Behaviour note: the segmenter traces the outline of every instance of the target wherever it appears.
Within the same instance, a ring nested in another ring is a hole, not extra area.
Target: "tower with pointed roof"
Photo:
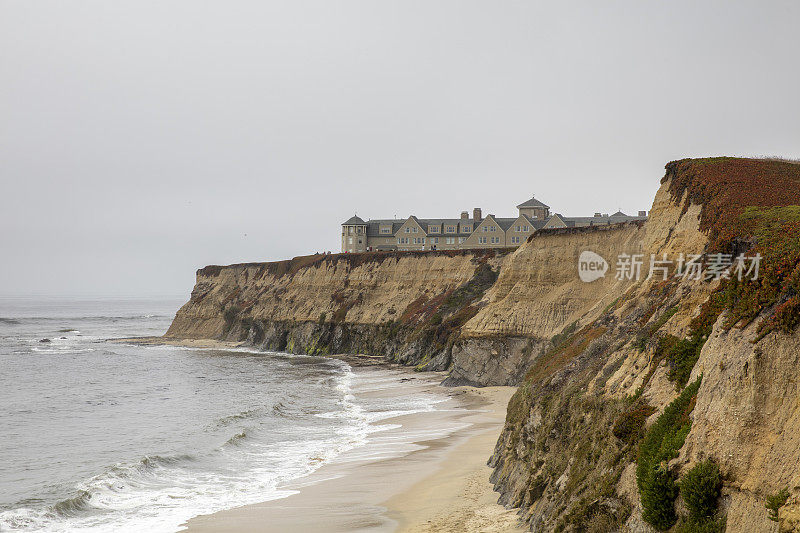
[[[524,215],[536,220],[545,220],[550,216],[549,211],[550,207],[535,198],[533,195],[532,198],[516,206],[518,207],[520,217]]]
[[[355,215],[342,224],[342,251],[350,253],[359,252],[363,252],[367,250],[367,223],[362,219]]]

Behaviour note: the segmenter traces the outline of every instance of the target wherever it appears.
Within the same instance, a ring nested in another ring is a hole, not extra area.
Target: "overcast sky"
[[[197,268],[210,264],[274,260],[340,247],[339,225],[356,211],[362,218],[453,217],[476,206],[499,216],[517,216],[515,205],[534,195],[566,216],[649,209],[665,163],[683,157],[713,155],[780,155],[800,158],[800,2],[674,2],[350,1],[121,0],[75,1],[0,0],[0,294],[89,295],[189,295]]]

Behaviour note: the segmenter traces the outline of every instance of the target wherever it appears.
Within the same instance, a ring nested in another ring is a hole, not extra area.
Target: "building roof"
[[[532,197],[532,198],[523,203],[518,205],[517,208],[527,208],[536,207],[545,208],[549,209],[549,206]]]
[[[366,223],[364,220],[357,216],[353,216],[341,225],[365,225]]]
[[[617,211],[617,212],[611,215],[611,217],[624,217],[629,216],[624,213],[620,211]]]
[[[380,219],[372,220],[372,219],[367,222],[367,237],[376,237],[381,236],[388,237],[393,236],[398,231],[405,221],[406,220],[390,219]],[[380,234],[380,226],[391,226],[391,235],[387,234]]]

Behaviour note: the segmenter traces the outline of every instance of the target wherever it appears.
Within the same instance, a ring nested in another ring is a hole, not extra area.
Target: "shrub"
[[[768,496],[766,500],[765,506],[770,512],[769,519],[775,522],[779,521],[778,513],[780,508],[785,504],[789,497],[789,493],[788,488],[784,488],[776,493]]]
[[[651,415],[655,410],[650,406],[646,404],[640,405],[635,405],[620,415],[615,422],[612,431],[615,437],[626,443],[633,443],[642,435],[647,417]]]
[[[678,519],[674,509],[674,501],[678,495],[678,488],[675,482],[673,473],[668,468],[666,462],[661,462],[649,474],[647,482],[640,490],[640,494],[643,508],[643,519],[659,530],[668,530]]]
[[[722,482],[718,466],[713,460],[707,460],[698,463],[686,473],[680,483],[680,490],[687,507],[690,512],[690,518],[698,521],[713,517],[717,510],[717,503],[720,493]]]
[[[673,473],[667,468],[666,463],[677,456],[691,427],[691,420],[689,416],[694,407],[695,398],[702,379],[698,378],[695,382],[685,388],[677,398],[669,404],[647,432],[639,447],[636,475],[643,508],[643,519],[658,529],[665,530],[672,526],[677,518],[673,504],[678,492]]]
[[[692,370],[699,357],[701,348],[704,342],[702,337],[694,337],[687,339],[681,339],[672,335],[667,335],[659,340],[656,350],[656,360],[666,359],[669,367],[667,377],[679,387],[684,387],[690,376]]]

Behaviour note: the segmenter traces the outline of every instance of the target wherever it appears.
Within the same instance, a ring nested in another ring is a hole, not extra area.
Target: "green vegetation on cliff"
[[[679,396],[666,407],[640,443],[637,462],[636,476],[642,503],[644,520],[660,530],[667,530],[678,520],[673,506],[679,492],[674,473],[669,469],[668,462],[676,457],[691,428],[690,414],[694,407],[696,396],[701,381],[699,377],[695,382],[685,388]]]

